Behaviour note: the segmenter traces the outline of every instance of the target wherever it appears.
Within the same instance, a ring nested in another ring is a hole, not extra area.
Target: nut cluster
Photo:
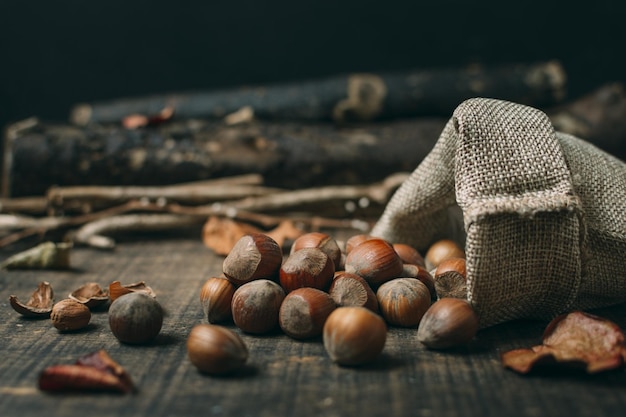
[[[206,320],[211,324],[233,322],[242,333],[261,335],[279,330],[295,340],[321,338],[330,359],[340,365],[353,366],[375,361],[384,348],[388,326],[418,328],[418,340],[431,349],[446,348],[469,342],[477,331],[477,318],[468,302],[465,307],[437,302],[437,280],[425,267],[436,262],[448,276],[465,274],[464,259],[460,259],[463,250],[448,241],[436,243],[426,259],[413,247],[367,235],[354,235],[342,246],[327,234],[317,232],[306,234],[295,240],[285,260],[278,244],[266,235],[257,233],[243,236],[223,262],[223,277],[210,277],[202,287],[200,298]],[[216,343],[201,342],[207,337],[188,345],[190,358],[215,356]],[[202,364],[193,363],[202,371]],[[455,260],[444,261],[452,256]]]

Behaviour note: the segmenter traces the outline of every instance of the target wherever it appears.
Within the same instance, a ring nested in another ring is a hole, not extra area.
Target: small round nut
[[[333,261],[328,256],[325,252],[318,248],[303,248],[293,253],[289,256],[281,267],[279,273],[280,284],[287,293],[298,288],[309,287],[325,290],[328,288],[333,278],[335,270]]]
[[[282,250],[276,241],[266,234],[260,233],[251,233],[240,238],[223,261],[223,272],[227,279],[237,286],[239,286],[256,279],[275,279],[283,259]]]
[[[340,365],[352,366],[361,365],[374,361],[384,349],[387,333],[387,326],[382,317],[368,309],[363,307],[339,307],[330,314],[323,328],[323,341],[325,349],[332,361]]]
[[[302,235],[297,238],[296,239],[291,247],[290,255],[296,251],[305,248],[318,248],[328,255],[335,267],[335,271],[339,269],[341,265],[342,253],[336,240],[326,233],[318,232],[310,232]]]
[[[381,285],[376,293],[381,313],[388,324],[401,327],[416,327],[431,304],[431,295],[429,290],[422,282],[415,278],[396,278]]]
[[[73,299],[64,299],[53,306],[50,316],[53,326],[61,331],[74,331],[84,328],[89,324],[91,317],[91,312],[87,306]]]
[[[287,294],[281,305],[279,313],[279,324],[284,333],[293,338],[298,339],[305,339],[320,336],[326,320],[332,311],[336,308],[336,304],[329,294],[321,290],[309,287],[304,287],[295,290]]]
[[[364,278],[372,287],[376,287],[389,280],[399,277],[403,269],[403,263],[391,244],[385,240],[377,238],[372,238],[361,243],[350,251],[346,257],[345,264],[345,272],[354,273]]]
[[[426,266],[428,270],[432,270],[438,266],[443,260],[450,258],[465,258],[465,252],[457,243],[449,239],[444,239],[437,241],[430,246],[425,256]]]
[[[285,297],[285,292],[281,286],[271,280],[259,279],[250,282],[239,287],[235,292],[232,299],[231,308],[233,321],[238,328],[247,333],[256,334],[268,333],[278,327],[279,322],[278,320],[280,307]]]
[[[416,248],[407,244],[401,243],[393,243],[393,247],[400,257],[404,264],[412,264],[416,265],[425,266],[425,261],[423,257]]]
[[[368,283],[360,276],[352,273],[348,273],[344,271],[338,271],[335,276],[328,291],[328,293],[338,306],[359,306],[367,308],[374,312],[379,313],[378,301],[374,292]]]
[[[205,317],[209,323],[218,323],[227,321],[232,318],[231,306],[232,298],[236,288],[230,281],[225,278],[219,277],[209,277],[200,290],[200,300]]]
[[[222,375],[231,373],[239,369],[244,365],[248,358],[248,350],[246,345],[239,335],[228,329],[219,325],[205,324],[198,324],[193,327],[187,339],[187,350],[190,361],[200,371],[207,374],[216,375]]]
[[[161,329],[163,321],[163,309],[156,299],[142,292],[133,292],[121,296],[111,303],[109,310],[109,325],[111,330],[114,335],[120,342],[130,344],[142,344],[150,342],[156,338]]]
[[[434,281],[437,294],[441,298],[449,298],[447,297],[467,299],[466,261],[462,258],[449,258],[442,261],[435,270],[434,277]]]
[[[434,349],[444,349],[454,347],[465,344],[472,340],[478,331],[479,325],[478,317],[469,303],[465,300],[454,298],[443,298],[432,304],[432,305],[424,315],[419,325],[418,330],[417,337],[420,342],[429,348]]]

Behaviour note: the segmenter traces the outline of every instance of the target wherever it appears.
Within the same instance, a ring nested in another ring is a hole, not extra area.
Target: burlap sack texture
[[[450,208],[461,207],[466,237],[464,243],[467,257],[468,299],[479,314],[481,326],[485,327],[517,318],[549,319],[558,314],[575,309],[588,309],[626,301],[626,164],[579,138],[555,131],[548,117],[537,109],[505,101],[478,98],[466,101],[457,108],[431,152],[392,197],[371,233],[391,241],[411,244],[423,251],[433,242],[450,232]]]

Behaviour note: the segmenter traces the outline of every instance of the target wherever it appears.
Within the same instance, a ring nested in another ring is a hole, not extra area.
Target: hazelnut
[[[436,291],[440,298],[449,298],[447,297],[466,299],[467,297],[466,270],[466,261],[462,258],[449,258],[442,261],[435,270],[434,276],[434,280]]]
[[[443,298],[433,303],[424,315],[419,325],[418,330],[417,337],[420,342],[429,348],[436,349],[445,349],[461,345],[469,342],[476,335],[479,325],[478,317],[469,303],[465,300],[454,298]]]
[[[234,372],[243,366],[248,358],[248,350],[245,344],[239,335],[224,327],[210,324],[198,324],[193,327],[187,339],[187,352],[191,363],[201,372],[213,375],[222,375]]]
[[[336,273],[334,278],[328,291],[330,296],[338,306],[359,306],[367,308],[375,312],[379,311],[376,295],[367,282],[361,277],[352,273],[341,271]]]
[[[155,339],[161,329],[163,321],[163,309],[155,298],[141,292],[134,292],[120,296],[112,303],[109,309],[109,325],[111,330],[114,335],[120,342],[130,344],[140,344],[147,343]]]
[[[282,287],[276,283],[272,281],[264,279],[255,280],[243,285],[236,290],[232,299],[231,308],[233,320],[236,326],[246,333],[260,334],[267,333],[278,327],[278,320],[280,307],[285,297],[285,293]]]
[[[464,250],[455,242],[449,239],[442,239],[432,244],[427,251],[425,259],[428,270],[431,270],[435,268],[444,260],[450,258],[465,258]]]
[[[373,238],[363,242],[350,251],[346,257],[345,266],[345,272],[354,273],[364,278],[372,287],[376,287],[385,282],[397,277],[401,274],[403,267],[403,262],[395,251],[392,245],[383,239]]]
[[[382,317],[368,309],[363,307],[337,307],[327,319],[323,329],[323,341],[325,349],[332,361],[340,365],[347,365],[351,366],[365,364],[371,362],[377,358],[384,348],[387,334],[387,326]]]
[[[315,337],[321,335],[324,324],[327,318],[336,307],[335,303],[328,293],[322,291],[314,288],[306,287],[294,290],[287,295],[281,305],[279,313],[279,324],[284,333],[293,338],[298,339],[303,339]]]
[[[89,324],[91,317],[91,313],[88,307],[78,301],[70,299],[65,299],[55,304],[52,308],[50,316],[53,326],[61,331],[74,331],[84,328]]]
[[[350,237],[345,243],[345,251],[346,255],[350,253],[355,247],[367,240],[374,238],[373,236],[366,234],[358,234]]]
[[[418,250],[411,246],[406,244],[400,243],[394,243],[392,246],[401,259],[405,264],[412,264],[419,265],[425,267],[425,261],[423,257]]]
[[[311,247],[320,249],[327,254],[335,266],[335,270],[338,270],[341,266],[342,253],[336,240],[326,233],[316,232],[310,232],[300,236],[296,239],[291,247],[291,254],[298,250]]]
[[[209,323],[217,323],[226,321],[232,319],[231,304],[232,298],[236,288],[230,281],[222,277],[210,277],[204,284],[201,289],[200,296],[200,301],[203,309],[204,315],[207,319]]]
[[[406,278],[415,278],[421,281],[429,290],[431,294],[431,299],[436,300],[437,298],[437,294],[435,286],[434,278],[423,266],[411,264],[404,264],[402,274],[401,272],[401,277]]]
[[[385,320],[391,325],[406,327],[410,327],[417,326],[425,313],[431,305],[431,295],[429,290],[422,282],[415,278],[396,278],[381,285],[376,293],[381,313]]]
[[[256,279],[274,279],[277,275],[279,269],[283,259],[282,250],[276,241],[266,234],[258,233],[252,233],[243,236],[237,241],[223,262],[223,272],[227,279],[237,286],[241,285]]]
[[[309,287],[326,290],[332,281],[335,270],[332,260],[319,248],[303,248],[291,254],[280,268],[279,275],[280,283],[286,292],[292,291],[298,288]]]

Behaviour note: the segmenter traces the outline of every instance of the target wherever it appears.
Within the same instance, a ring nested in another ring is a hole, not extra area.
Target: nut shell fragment
[[[39,283],[37,288],[26,303],[21,303],[15,295],[11,295],[9,298],[10,304],[15,311],[24,316],[30,318],[49,318],[51,313],[54,302],[54,295],[53,290],[49,282],[44,281]]]
[[[89,282],[76,289],[67,296],[69,298],[79,302],[91,309],[96,308],[106,303],[109,299],[108,291],[102,289],[98,283],[94,282]]]
[[[112,302],[123,295],[130,293],[137,292],[146,294],[152,297],[152,298],[156,298],[156,294],[154,292],[151,287],[147,286],[144,281],[123,285],[118,281],[113,281],[109,286],[109,297]]]

